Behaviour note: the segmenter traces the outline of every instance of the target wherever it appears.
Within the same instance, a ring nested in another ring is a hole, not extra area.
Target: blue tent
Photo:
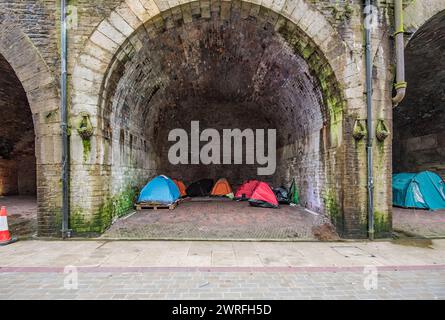
[[[180,198],[180,192],[178,188],[174,182],[169,178],[163,175],[161,175],[151,180],[141,191],[138,199],[138,203],[149,202],[153,203],[166,204],[171,204]]]
[[[433,210],[445,209],[445,184],[439,175],[428,171],[417,173],[401,173],[393,175],[393,182],[392,186],[393,190],[393,204],[396,206],[411,208],[417,208]]]

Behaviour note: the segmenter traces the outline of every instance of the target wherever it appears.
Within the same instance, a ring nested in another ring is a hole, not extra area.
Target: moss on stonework
[[[352,7],[350,3],[347,3],[345,7],[345,16],[347,19],[351,19],[352,15],[353,16],[355,9],[354,11],[353,5]]]
[[[70,219],[70,227],[76,234],[93,233],[103,233],[112,223],[116,219],[126,214],[132,207],[137,195],[137,190],[131,187],[127,187],[124,191],[104,201],[97,211],[88,219],[89,214],[85,212],[82,208],[75,208],[71,210]]]
[[[308,59],[314,51],[315,50],[311,47],[307,46],[307,47],[303,49],[302,54],[302,56],[306,59]]]
[[[379,155],[382,156],[384,155],[384,151],[385,143],[386,142],[382,141],[377,140],[376,143],[377,148],[379,152]]]
[[[91,151],[91,140],[89,139],[82,139],[83,151],[83,157],[84,161],[87,161],[90,153]]]
[[[61,211],[57,210],[59,211],[55,212],[55,216],[54,221],[56,228],[61,229],[62,225],[62,215]]]
[[[137,196],[137,189],[129,187],[127,187],[127,189],[118,196],[113,198],[113,206],[114,210],[113,213],[113,217],[120,217],[124,215],[128,212],[128,210],[132,208]]]
[[[354,13],[354,9],[349,2],[344,5],[341,5],[338,0],[335,4],[331,6],[332,14],[335,20],[341,20],[339,21],[346,20],[350,20]]]
[[[103,217],[99,214],[91,216],[81,208],[76,208],[71,210],[70,217],[70,229],[76,234],[99,234],[104,232],[106,228],[103,223]]]
[[[391,231],[391,224],[389,218],[389,214],[387,213],[375,210],[374,213],[374,229],[375,235],[376,237],[388,235]]]
[[[58,206],[49,206],[51,207],[46,207],[42,213],[42,216],[38,219],[37,224],[38,225],[37,232],[38,237],[61,237],[62,221],[62,208]]]
[[[342,218],[340,206],[338,204],[336,195],[334,191],[330,189],[328,189],[323,195],[323,200],[325,208],[326,211],[331,220],[335,225],[339,226],[341,222]]]
[[[98,225],[94,220],[93,222],[94,219],[89,220],[88,217],[87,213],[82,208],[78,207],[75,207],[71,209],[70,214],[70,229],[71,229],[76,233],[85,233],[100,232],[100,225]]]

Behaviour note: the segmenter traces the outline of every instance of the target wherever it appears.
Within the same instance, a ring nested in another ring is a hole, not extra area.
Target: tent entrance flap
[[[256,180],[250,180],[245,182],[238,188],[238,189],[235,195],[235,199],[240,200],[246,200],[250,199],[253,193],[260,182]]]
[[[228,195],[232,193],[232,189],[229,183],[226,178],[222,178],[218,180],[214,186],[211,193],[212,196],[224,196]]]
[[[186,190],[187,195],[191,197],[202,197],[209,196],[212,190],[213,184],[214,186],[214,181],[211,179],[202,179],[200,180],[195,182],[190,185],[189,186]]]

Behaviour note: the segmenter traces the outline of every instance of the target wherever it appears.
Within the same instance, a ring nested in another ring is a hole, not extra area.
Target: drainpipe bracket
[[[405,30],[403,28],[398,30],[397,30],[393,33],[393,37],[395,37],[399,34],[403,34],[403,35],[405,34]]]
[[[407,88],[407,82],[397,82],[399,83],[395,83],[394,86],[394,87],[396,90],[399,89]]]

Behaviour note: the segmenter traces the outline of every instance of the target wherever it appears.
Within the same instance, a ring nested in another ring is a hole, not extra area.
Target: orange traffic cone
[[[15,238],[11,238],[8,227],[7,216],[6,207],[1,207],[0,214],[0,245],[6,245],[15,242],[16,240]]]

